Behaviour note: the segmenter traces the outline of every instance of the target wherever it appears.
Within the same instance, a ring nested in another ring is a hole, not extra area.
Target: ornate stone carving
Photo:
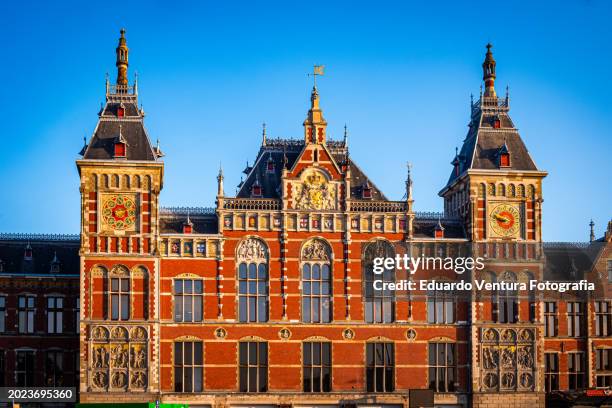
[[[519,341],[523,342],[527,342],[533,340],[533,336],[531,331],[527,329],[524,329],[520,331],[519,337]]]
[[[497,340],[498,339],[498,335],[495,329],[488,329],[483,331],[483,341],[488,342],[492,342]]]
[[[144,347],[142,346],[138,347],[132,346],[131,351],[131,367],[134,368],[145,368],[146,366],[146,351]]]
[[[416,340],[417,336],[417,334],[416,330],[412,329],[408,329],[406,333],[406,339],[407,337],[408,341],[412,341]]]
[[[522,346],[518,348],[517,356],[517,360],[519,368],[528,369],[533,368],[533,362],[534,364],[533,355],[533,349],[528,346]]]
[[[319,239],[312,239],[305,244],[302,249],[302,254],[301,256],[302,260],[311,261],[329,261],[331,257],[331,252],[329,247],[327,243]]]
[[[533,387],[533,375],[530,373],[522,373],[520,377],[520,385],[522,388],[526,388],[528,389]]]
[[[101,326],[96,326],[92,331],[92,338],[96,340],[107,340],[109,336],[109,333],[107,329]]]
[[[96,388],[105,389],[108,385],[108,378],[105,372],[99,371],[97,371],[93,373],[92,383]]]
[[[295,203],[294,205],[296,209],[321,210],[331,210],[336,208],[336,194],[334,186],[327,182],[326,178],[317,172],[314,171],[307,175],[302,183],[294,186],[295,192]]]
[[[515,367],[515,352],[510,348],[504,348],[501,352],[501,364],[502,368],[506,369],[510,369]]]
[[[112,346],[111,353],[111,366],[114,368],[127,368],[128,364],[128,354],[126,349],[121,345]]]
[[[145,387],[146,383],[146,374],[142,371],[136,371],[138,372],[133,372],[131,375],[131,379],[130,383],[131,387],[140,388],[141,388]]]
[[[146,340],[147,338],[147,333],[145,329],[143,327],[137,326],[131,330],[131,339],[136,340]]]
[[[283,340],[287,340],[291,337],[291,333],[292,334],[290,330],[286,328],[282,328],[278,333],[279,338]]]
[[[488,369],[496,369],[499,364],[499,352],[496,348],[492,347],[484,347],[483,350],[483,368]]]
[[[515,374],[512,372],[507,372],[503,374],[501,384],[502,388],[514,388],[516,384],[515,383]]]
[[[355,334],[353,330],[351,329],[345,329],[343,332],[343,338],[349,340],[351,340],[355,338]]]
[[[268,258],[268,250],[266,246],[260,239],[254,238],[248,238],[240,243],[238,247],[237,254],[238,261],[251,262],[266,262]]]
[[[93,349],[92,358],[93,359],[92,363],[92,367],[97,368],[107,368],[109,361],[109,354],[105,346],[98,346]]]
[[[123,327],[119,326],[111,328],[111,338],[114,339],[119,339],[123,340],[123,339],[127,340],[128,338],[128,334],[127,330]]]
[[[127,386],[127,376],[125,372],[119,371],[117,371],[112,374],[111,381],[111,386],[114,388],[123,388]]]
[[[483,383],[486,389],[493,389],[497,387],[498,383],[498,379],[497,374],[493,373],[486,373],[483,379]]]
[[[515,338],[515,334],[513,330],[509,329],[506,329],[502,331],[501,336],[501,341],[506,342],[513,342]]]
[[[214,332],[215,337],[219,339],[223,339],[227,337],[227,331],[223,328],[216,328]]]

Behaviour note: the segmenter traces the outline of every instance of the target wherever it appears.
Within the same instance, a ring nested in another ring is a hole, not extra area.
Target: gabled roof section
[[[290,139],[265,139],[257,155],[253,166],[249,167],[246,178],[239,187],[236,197],[241,198],[250,198],[252,185],[258,180],[262,188],[261,198],[281,198],[281,177],[283,168],[291,169],[294,165],[304,149],[306,143],[302,140]],[[388,200],[385,196],[355,163],[352,159],[348,158],[351,172],[351,199],[361,199],[361,190],[363,185],[369,184],[373,200]],[[325,146],[336,163],[341,163],[346,159],[348,152],[348,147],[345,142],[329,140]],[[271,171],[268,164],[270,161],[273,165]]]
[[[79,257],[80,240],[78,235],[18,234],[0,233],[0,273],[9,274],[62,275],[73,275],[77,278],[80,272]],[[51,268],[53,264],[57,265],[55,269]]]

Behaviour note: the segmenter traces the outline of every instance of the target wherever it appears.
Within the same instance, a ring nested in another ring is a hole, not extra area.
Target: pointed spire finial
[[[411,172],[412,164],[410,161],[406,162],[407,169],[406,188],[406,197],[409,202],[413,199],[412,194],[412,188],[413,184]]]
[[[120,37],[116,51],[117,82],[116,83],[119,87],[123,87],[127,88],[128,82],[127,70],[128,68],[128,58],[129,50],[127,46],[127,42],[125,36],[126,31],[123,27],[120,31]],[[121,91],[126,93],[127,89]]]
[[[347,145],[348,137],[348,132],[347,125],[345,122],[344,129],[344,142],[345,146]]]
[[[591,242],[595,241],[595,237],[594,226],[595,224],[593,220],[591,219],[589,224],[590,228],[590,242]]]
[[[266,146],[267,140],[266,128],[266,124],[264,121],[262,124],[262,146]]]
[[[483,78],[485,85],[485,90],[484,97],[496,97],[494,85],[496,77],[496,62],[491,51],[492,46],[491,42],[486,45],[487,51],[484,61],[482,65],[483,71]]]

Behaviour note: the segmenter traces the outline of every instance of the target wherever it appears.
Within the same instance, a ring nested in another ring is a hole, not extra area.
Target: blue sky
[[[455,146],[459,146],[467,131],[470,93],[478,94],[486,42],[492,41],[497,62],[498,92],[510,85],[512,115],[538,167],[549,172],[544,185],[544,239],[579,241],[588,239],[588,222],[593,217],[599,237],[612,216],[610,171],[612,95],[612,3],[604,1],[546,2],[384,2],[116,2],[39,2],[3,2],[0,6],[0,31],[3,41],[0,135],[3,155],[0,161],[0,232],[79,233],[79,191],[75,160],[84,136],[91,137],[104,94],[105,72],[115,76],[114,55],[119,29],[125,26],[130,50],[130,77],[137,70],[148,131],[166,153],[165,183],[161,198],[162,205],[213,206],[216,186],[215,178],[220,160],[226,173],[226,193],[232,194],[247,160],[253,161],[261,140],[261,122],[267,122],[269,137],[301,137],[312,81],[306,75],[315,63],[326,65],[326,74],[318,83],[330,137],[341,138],[344,124],[348,125],[352,157],[391,200],[403,196],[406,160],[413,162],[415,209],[441,211],[443,201],[436,195],[448,178]]]

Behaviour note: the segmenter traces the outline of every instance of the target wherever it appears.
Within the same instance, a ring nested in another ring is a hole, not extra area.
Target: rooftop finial
[[[492,46],[491,42],[486,45],[487,51],[484,61],[482,65],[483,69],[483,79],[485,83],[485,90],[484,97],[496,97],[496,94],[494,86],[496,75],[495,71],[496,69],[496,62],[491,51]]]
[[[125,36],[125,30],[123,27],[120,31],[120,37],[118,45],[116,49],[116,56],[117,78],[117,85],[123,87],[127,87],[128,83],[127,68],[128,70],[128,58],[129,50],[127,46],[127,42]]]
[[[590,242],[591,242],[595,241],[595,237],[594,226],[595,224],[593,220],[591,219],[589,224],[590,228]]]
[[[344,129],[344,142],[345,146],[347,145],[348,137],[348,132],[347,125],[345,122]]]
[[[408,201],[409,201],[413,199],[412,194],[412,183],[413,185],[411,173],[412,163],[407,161],[406,166],[407,164],[407,169],[406,190],[406,196]]]
[[[266,124],[264,121],[262,124],[262,146],[265,146],[267,142],[266,128]]]

